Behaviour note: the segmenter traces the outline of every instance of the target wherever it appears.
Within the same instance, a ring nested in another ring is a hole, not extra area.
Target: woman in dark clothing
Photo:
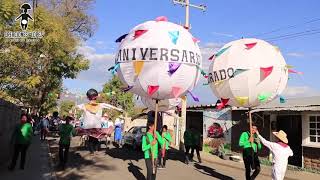
[[[22,169],[23,170],[25,165],[25,161],[27,150],[31,142],[33,132],[32,127],[30,121],[33,120],[29,117],[26,116],[28,115],[22,114],[21,117],[20,123],[15,130],[13,136],[12,140],[14,141],[14,151],[11,164],[10,165],[8,169],[12,171],[15,168],[16,162],[20,153],[21,153],[20,169]]]

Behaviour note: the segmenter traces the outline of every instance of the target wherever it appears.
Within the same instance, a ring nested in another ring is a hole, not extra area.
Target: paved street
[[[27,155],[26,169],[22,171],[17,168],[14,172],[9,172],[5,166],[0,167],[0,174],[1,180],[18,180],[22,179],[35,180],[53,180],[57,178],[59,180],[99,180],[103,179],[126,180],[144,180],[144,176],[146,172],[144,160],[142,154],[128,149],[118,149],[109,144],[110,149],[103,148],[94,156],[90,155],[87,150],[78,148],[78,141],[79,137],[75,137],[72,142],[72,147],[70,153],[69,162],[66,169],[62,171],[51,166],[50,162],[57,164],[58,158],[58,138],[49,138],[49,143],[51,147],[49,153],[47,142],[41,142],[35,137]],[[182,162],[182,157],[180,153],[174,152],[170,152],[167,164],[167,169],[158,171],[158,175],[157,179],[172,179],[195,180],[220,179],[226,180],[231,179],[243,179],[244,171],[242,163],[222,160],[211,155],[207,155],[203,154],[203,158],[205,162],[201,164],[193,163],[186,165]],[[301,179],[316,180],[320,178],[320,175],[303,172],[293,171],[287,171],[286,180],[296,180]],[[256,178],[259,180],[271,180],[270,176],[271,172],[270,167],[263,166],[261,174]],[[52,161],[48,161],[50,153]],[[54,173],[53,169],[57,170]]]
[[[110,149],[103,149],[97,154],[93,156],[83,149],[77,149],[77,138],[74,138],[73,143],[73,148],[71,149],[68,167],[65,171],[57,171],[56,176],[57,174],[58,179],[64,180],[75,179],[82,179],[99,180],[103,178],[112,179],[143,180],[146,173],[145,165],[142,153],[138,153],[131,150],[122,149],[118,149],[109,144]],[[202,157],[207,161],[201,164],[193,163],[186,165],[182,162],[182,157],[180,153],[175,153],[171,152],[169,155],[169,159],[167,165],[167,169],[158,171],[158,175],[157,179],[172,179],[195,180],[220,179],[228,180],[229,179],[244,179],[244,171],[242,163],[238,163],[230,161],[225,161],[214,157],[216,156]],[[309,180],[315,179],[319,179],[320,176],[309,173],[289,171],[286,179],[291,180],[296,180],[304,177]],[[263,170],[257,179],[260,180],[270,180],[271,171],[269,167],[262,167]],[[52,152],[53,153],[57,151],[57,141],[50,141]],[[54,158],[55,160],[57,157],[57,153]]]

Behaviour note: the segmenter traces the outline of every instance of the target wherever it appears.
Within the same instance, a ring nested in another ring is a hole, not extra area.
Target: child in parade
[[[189,160],[191,156],[190,152],[192,145],[192,133],[190,129],[190,127],[188,127],[184,133],[184,138],[185,154],[185,163],[188,164],[189,162]]]
[[[60,141],[59,142],[59,159],[60,161],[59,166],[63,168],[64,170],[68,157],[71,140],[71,137],[75,135],[76,133],[74,128],[73,125],[70,124],[70,121],[74,119],[68,115],[65,119],[66,123],[65,124],[61,124],[59,128]]]
[[[193,160],[194,152],[195,150],[197,155],[198,161],[199,163],[203,163],[202,162],[200,154],[201,140],[200,141],[201,135],[197,129],[196,130],[193,126],[191,129],[192,141],[191,151],[191,155],[190,159]]]
[[[167,125],[164,125],[162,128],[162,132],[163,146],[161,146],[161,153],[160,153],[161,155],[159,160],[159,164],[160,168],[165,168],[166,164],[167,156],[170,144],[171,144],[172,140],[170,133],[166,130],[168,130]]]
[[[163,146],[163,140],[160,134],[156,131],[155,130],[154,121],[148,121],[147,124],[147,131],[146,135],[143,136],[142,141],[142,151],[144,152],[144,156],[147,169],[147,175],[146,179],[149,180],[155,180],[156,178],[157,168],[158,147],[158,144],[160,144],[160,146]]]
[[[260,172],[260,163],[258,155],[258,150],[261,150],[262,146],[258,137],[257,136],[256,131],[257,133],[257,127],[254,125],[252,125],[252,131],[253,135],[251,138],[250,131],[243,132],[240,137],[239,144],[239,146],[243,148],[243,159],[245,167],[245,172],[246,180],[252,180],[256,178]],[[255,171],[253,173],[251,176],[251,169]]]
[[[32,137],[33,132],[31,124],[31,117],[29,117],[25,114],[22,114],[21,116],[20,123],[15,130],[13,134],[12,140],[14,144],[14,150],[12,160],[10,166],[7,168],[11,171],[14,170],[19,154],[20,152],[21,156],[20,165],[20,169],[23,170],[25,166],[25,162],[27,150],[31,143]]]
[[[273,156],[272,165],[272,180],[283,180],[286,172],[288,161],[289,156],[293,156],[293,152],[288,144],[287,134],[283,131],[281,130],[278,132],[273,132],[273,133],[277,139],[277,142],[272,142],[268,141],[261,136],[258,131],[256,133],[264,146],[266,146],[271,152]]]

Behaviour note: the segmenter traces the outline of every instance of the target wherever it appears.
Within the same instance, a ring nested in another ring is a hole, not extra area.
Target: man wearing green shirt
[[[14,170],[16,164],[17,158],[18,160],[19,153],[21,153],[20,168],[22,170],[24,169],[26,156],[27,150],[29,146],[31,143],[33,132],[32,126],[31,123],[30,123],[32,119],[25,114],[22,114],[21,116],[20,123],[16,128],[13,134],[12,139],[12,140],[14,144],[14,151],[12,160],[11,164],[8,169],[11,171]]]
[[[142,141],[142,151],[144,152],[144,156],[147,169],[147,175],[146,179],[149,180],[155,180],[156,178],[156,172],[157,168],[156,167],[157,163],[158,151],[158,142],[162,147],[163,143],[163,140],[160,134],[156,131],[155,130],[154,125],[154,121],[148,121],[147,124],[147,131],[146,135],[143,136]]]
[[[69,151],[71,139],[71,137],[75,135],[76,134],[75,131],[74,127],[70,124],[70,122],[73,118],[69,116],[67,116],[65,120],[66,123],[65,124],[61,124],[59,128],[60,141],[59,142],[59,159],[60,161],[59,166],[63,168],[64,169],[66,163],[68,158]]]
[[[257,128],[255,125],[252,125],[252,131],[253,135],[251,138],[250,133],[250,131],[243,132],[240,137],[239,144],[239,146],[243,148],[243,157],[245,168],[246,173],[245,171],[246,180],[252,180],[256,178],[260,172],[260,162],[257,154],[258,150],[261,150],[262,146],[259,139],[256,134]],[[255,170],[251,176],[251,169]]]
[[[167,130],[167,125],[164,125],[162,128],[162,132],[163,146],[161,146],[161,156],[159,160],[159,164],[160,168],[165,168],[167,158],[167,154],[169,149],[170,144],[172,141],[171,135],[170,134]]]
[[[190,154],[189,152],[192,146],[192,134],[189,126],[184,133],[184,138],[185,154],[185,163],[187,164],[189,163],[189,159],[191,155]]]

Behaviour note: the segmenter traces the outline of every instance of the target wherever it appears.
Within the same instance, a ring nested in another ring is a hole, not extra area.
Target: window
[[[309,132],[310,142],[316,143],[320,143],[320,116],[310,116],[309,119]]]

